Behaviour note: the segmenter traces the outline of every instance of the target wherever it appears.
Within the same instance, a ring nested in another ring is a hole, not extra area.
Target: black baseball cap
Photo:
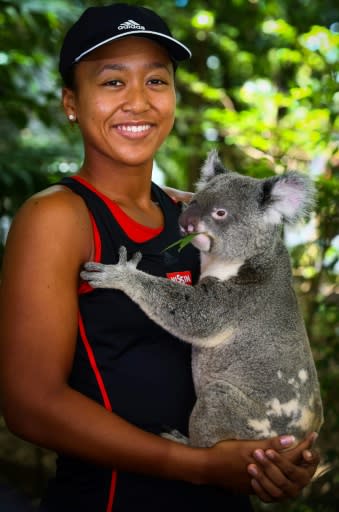
[[[175,63],[191,57],[191,52],[185,45],[174,38],[164,20],[153,11],[144,7],[135,6],[124,3],[116,3],[112,5],[97,7],[91,7],[85,10],[81,16],[69,30],[66,35],[60,52],[59,69],[61,76],[65,79],[73,65],[95,49],[105,44],[130,35],[152,39],[167,49],[170,57]]]

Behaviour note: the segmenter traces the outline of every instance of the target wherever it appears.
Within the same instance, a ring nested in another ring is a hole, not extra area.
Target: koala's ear
[[[229,172],[223,165],[219,158],[217,150],[213,149],[208,155],[201,169],[200,178],[196,185],[196,189],[199,190],[210,180],[219,174],[224,174]]]
[[[271,224],[290,223],[294,223],[310,213],[315,203],[315,188],[313,183],[310,178],[303,174],[292,171],[279,176],[263,180],[261,192],[261,206],[264,211],[264,217],[265,221]]]

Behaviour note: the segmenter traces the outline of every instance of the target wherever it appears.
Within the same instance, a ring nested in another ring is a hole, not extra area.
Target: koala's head
[[[270,250],[275,243],[275,239],[279,236],[279,226],[284,223],[295,223],[309,212],[314,202],[314,187],[308,176],[295,172],[288,172],[282,175],[263,179],[257,179],[226,170],[219,159],[217,154],[214,150],[209,155],[202,169],[200,180],[196,186],[197,190],[192,200],[180,217],[179,222],[183,234],[196,232],[201,233],[193,239],[192,244],[205,253],[230,260],[247,260],[259,254]]]

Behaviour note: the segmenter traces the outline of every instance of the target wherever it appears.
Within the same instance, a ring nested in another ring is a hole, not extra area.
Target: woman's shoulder
[[[74,249],[76,245],[87,255],[90,253],[92,244],[92,232],[91,223],[85,203],[81,198],[66,187],[59,185],[54,185],[35,194],[26,200],[17,213],[15,217],[11,228],[10,235],[19,241],[24,242],[30,247],[34,239],[45,241],[45,245],[50,245],[55,239],[59,239],[61,243],[70,244]]]
[[[74,193],[68,188],[62,185],[56,184],[34,194],[25,201],[17,213],[16,217],[23,217],[30,221],[35,220],[41,222],[43,219],[46,222],[55,220],[59,223],[64,222],[70,223],[81,220],[85,223],[88,219],[88,214],[86,206],[81,197]]]
[[[56,184],[48,187],[36,193],[27,199],[23,206],[29,207],[40,204],[41,206],[49,209],[60,208],[82,209],[86,207],[85,206],[83,201],[78,194],[76,194],[68,187],[64,185],[60,184]]]

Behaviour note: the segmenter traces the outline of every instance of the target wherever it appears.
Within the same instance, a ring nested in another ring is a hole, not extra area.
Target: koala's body
[[[306,433],[319,430],[323,420],[322,406],[317,375],[303,320],[293,287],[290,259],[281,237],[281,223],[297,221],[312,204],[314,193],[311,183],[305,176],[296,173],[260,180],[226,171],[214,151],[208,158],[202,170],[202,176],[193,199],[179,219],[183,233],[199,232],[192,242],[201,252],[201,278],[196,286],[189,286],[149,275],[137,269],[138,256],[127,262],[125,251],[121,251],[118,265],[87,264],[82,276],[94,287],[121,289],[136,302],[149,317],[176,336],[192,344],[192,367],[197,400],[191,415],[189,429],[189,443],[195,446],[207,447],[225,439],[260,439],[282,434],[293,434],[300,440]]]

